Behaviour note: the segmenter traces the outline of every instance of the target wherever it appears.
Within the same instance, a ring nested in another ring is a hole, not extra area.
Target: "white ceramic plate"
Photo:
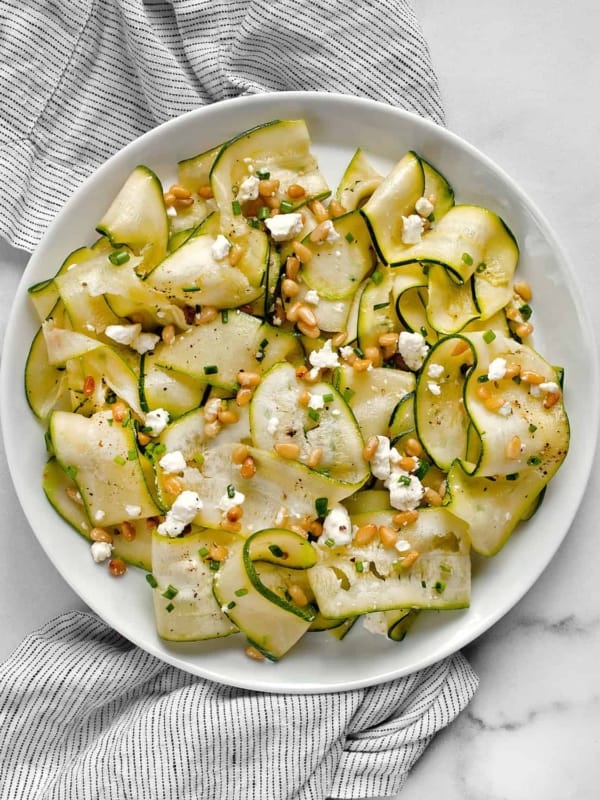
[[[355,688],[386,681],[424,667],[456,651],[484,632],[521,599],[545,568],[565,536],[579,504],[592,463],[599,416],[598,370],[591,328],[570,267],[546,221],[517,185],[485,156],[453,134],[414,115],[364,99],[317,93],[289,93],[254,96],[227,101],[181,116],[144,135],[105,163],[76,193],[55,220],[30,261],[18,291],[6,334],[1,377],[2,421],[7,458],[21,504],[42,547],[69,585],[100,617],[134,643],[162,659],[192,673],[235,686],[265,691],[320,692]],[[569,457],[550,485],[540,510],[492,560],[475,559],[472,604],[468,610],[422,614],[403,643],[393,643],[356,625],[342,643],[325,633],[308,634],[279,664],[257,663],[246,658],[241,635],[210,643],[175,645],[161,642],[155,633],[150,595],[143,572],[131,568],[123,579],[113,580],[90,559],[89,546],[62,521],[46,501],[40,483],[45,454],[42,428],[29,411],[21,386],[27,352],[37,325],[25,291],[29,285],[52,275],[70,251],[95,239],[94,227],[131,170],[139,163],[150,165],[165,181],[175,178],[175,162],[205,150],[243,130],[273,118],[305,118],[321,166],[334,189],[355,148],[360,146],[383,171],[411,149],[418,151],[448,178],[459,200],[482,204],[502,215],[521,245],[520,274],[531,282],[534,292],[535,345],[548,360],[567,369],[565,399],[572,427]]]

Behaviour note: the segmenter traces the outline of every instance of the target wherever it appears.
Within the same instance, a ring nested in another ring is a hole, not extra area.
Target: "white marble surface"
[[[600,778],[600,590],[597,575],[600,562],[598,458],[587,493],[566,540],[544,575],[510,613],[465,651],[482,680],[477,694],[467,710],[434,740],[406,782],[401,800],[421,800],[427,797],[461,800],[587,800],[598,797]],[[569,4],[552,0],[498,0],[494,4],[473,0],[417,0],[417,5],[440,79],[449,128],[486,152],[522,185],[550,222],[573,263],[592,312],[596,339],[600,339],[600,273],[597,262],[600,108],[597,88],[600,83],[600,6],[596,0],[573,0]],[[6,657],[27,632],[62,610],[83,607],[37,545],[15,498],[2,452],[0,464],[0,506],[3,510],[4,543],[8,530],[11,543],[0,560],[0,659]],[[0,283],[1,333],[26,257],[0,241]]]

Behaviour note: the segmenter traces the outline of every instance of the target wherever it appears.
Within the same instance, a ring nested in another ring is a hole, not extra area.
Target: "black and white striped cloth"
[[[320,695],[261,694],[218,685],[175,669],[129,643],[91,614],[72,611],[30,635],[0,669],[0,800],[313,800],[394,795],[400,791],[410,770],[436,732],[451,722],[473,697],[478,679],[460,653],[411,676],[372,688]],[[305,89],[349,93],[389,102],[441,123],[443,118],[437,83],[423,36],[408,0],[121,0],[0,0],[0,235],[24,250],[32,250],[66,199],[99,164],[139,134],[183,112],[222,99],[258,92]]]

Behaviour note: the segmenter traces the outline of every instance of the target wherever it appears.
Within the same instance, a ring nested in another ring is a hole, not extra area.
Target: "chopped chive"
[[[129,253],[123,250],[111,252],[108,256],[109,261],[114,265],[121,265],[127,262],[130,258]]]
[[[201,291],[201,287],[193,286],[189,286],[185,287],[181,287],[183,292],[191,293]]]
[[[311,408],[309,407],[307,411],[309,418],[313,421],[318,422],[320,418],[319,412],[317,409]]]
[[[331,538],[327,538],[325,541],[325,545],[329,547],[333,547],[335,545],[335,541]]]
[[[231,499],[235,497],[235,487],[231,484],[230,483],[227,487],[227,497]]]
[[[259,228],[259,221],[256,217],[252,217],[247,219],[248,223],[251,227],[256,229]]]
[[[229,313],[228,309],[223,309],[221,312],[221,320],[223,324],[227,324],[228,322]]]
[[[485,342],[489,344],[490,343],[496,338],[496,334],[493,330],[489,329],[490,330],[485,331],[483,335],[483,338]]]
[[[484,272],[487,268],[487,265],[484,263],[486,262],[481,262],[476,268],[476,273],[480,273]]]
[[[111,405],[115,403],[117,399],[117,398],[116,394],[112,391],[108,390],[106,394],[105,399],[105,403]]]
[[[355,390],[350,387],[346,387],[343,393],[343,397],[346,403],[350,403],[351,400],[355,394]]]
[[[209,562],[209,566],[210,570],[214,571],[218,571],[220,567],[220,562],[212,559]]]
[[[388,302],[384,302],[375,304],[373,306],[373,310],[379,310],[387,307],[390,305],[389,300]]]
[[[452,567],[446,564],[441,564],[440,567],[440,571],[447,573],[451,573],[452,571]]]
[[[358,346],[354,348],[354,352],[357,356],[357,357],[362,359],[364,358],[364,354],[363,350],[359,347]]]
[[[148,583],[152,588],[156,588],[158,585],[158,583],[152,573],[149,573],[145,576]]]
[[[242,212],[241,205],[239,201],[238,200],[234,200],[233,202],[232,200],[232,213],[236,216],[240,215]]]
[[[283,213],[288,213],[292,212],[294,208],[294,204],[290,201],[285,199],[281,201],[280,206],[280,212]]]
[[[469,266],[473,264],[473,260],[472,256],[468,253],[464,252],[461,257],[462,262],[467,265],[469,265]]]
[[[281,547],[276,544],[272,544],[268,546],[269,551],[276,557],[278,558],[282,558],[286,555],[285,554]]]
[[[198,551],[199,555],[203,558],[205,557],[209,554],[209,550],[207,547],[203,547]]]
[[[346,240],[351,244],[353,241],[354,243],[355,238],[351,232],[348,232],[345,236]]]
[[[127,456],[127,460],[132,461],[136,460],[137,458],[137,450],[133,449],[131,449],[130,451],[129,449]]]
[[[398,483],[404,486],[409,486],[411,483],[411,477],[408,475],[400,475],[398,479]]]
[[[174,609],[175,608],[173,604],[171,603],[169,603],[165,608],[165,610],[169,613],[171,613]]]
[[[327,516],[328,508],[328,498],[324,497],[318,497],[315,502],[315,508],[317,517],[323,517]]]
[[[334,401],[334,395],[329,393],[323,395],[323,399],[324,403],[330,403]]]
[[[375,270],[372,274],[371,278],[372,280],[375,285],[379,285],[383,282],[384,278],[384,273],[379,270]]]
[[[355,565],[356,572],[361,573],[364,571],[364,563],[361,561],[357,561],[356,560]]]
[[[169,584],[165,591],[161,595],[167,599],[173,599],[178,593],[178,589],[170,584]]]
[[[216,365],[208,365],[204,367],[204,374],[206,375],[210,375],[217,374],[218,372],[218,366]]]
[[[193,455],[193,459],[195,463],[199,466],[202,466],[204,462],[205,458],[204,454],[202,452],[198,452]]]
[[[521,382],[521,378],[520,375],[514,375],[511,380],[515,383],[518,384],[522,383]]]
[[[422,480],[429,470],[431,465],[426,461],[419,459],[418,467],[412,472],[419,480]]]
[[[535,466],[541,464],[542,460],[540,456],[538,455],[531,455],[527,460],[527,464],[533,466]]]
[[[445,590],[446,586],[445,582],[441,581],[437,581],[434,585],[434,590],[439,594],[443,593],[444,589]]]
[[[510,481],[514,481],[518,479],[519,475],[519,473],[511,473],[506,475],[506,480]]]
[[[69,476],[74,481],[77,475],[77,468],[73,466],[70,465],[66,467],[66,471]]]
[[[256,172],[256,176],[261,180],[265,180],[270,178],[270,171],[264,170],[257,170]]]
[[[519,307],[519,311],[522,316],[524,320],[528,320],[531,316],[533,312],[531,307],[529,304],[525,304]]]
[[[146,455],[148,455],[153,462],[159,459],[166,451],[166,446],[164,443],[160,443],[152,442],[146,446],[145,451]]]
[[[269,340],[266,338],[265,338],[260,342],[259,347],[260,349],[265,350],[269,343]]]
[[[257,218],[258,220],[262,220],[266,219],[270,217],[270,209],[266,206],[261,206],[258,210],[257,214]]]
[[[537,429],[537,427],[535,424],[531,423],[528,427],[529,432],[533,434]]]
[[[231,601],[226,605],[227,610],[232,610],[236,605],[235,601]]]
[[[119,455],[118,455],[114,457],[113,462],[121,466],[125,464],[126,463],[126,459]]]
[[[422,580],[421,582],[421,586],[422,588],[426,588],[426,581]]]
[[[248,594],[248,589],[244,587],[238,588],[240,589],[235,590],[234,594],[239,597],[240,597],[244,596]]]

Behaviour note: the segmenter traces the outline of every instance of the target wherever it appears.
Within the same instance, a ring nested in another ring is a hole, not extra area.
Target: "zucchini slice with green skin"
[[[225,322],[222,316],[209,323],[194,327],[180,334],[169,344],[159,343],[155,351],[155,363],[162,368],[175,370],[233,392],[238,387],[237,376],[240,370],[263,373],[275,363],[286,359],[302,361],[301,346],[293,334],[276,328],[252,316],[237,310],[230,310]]]
[[[261,581],[255,562],[261,559],[286,568],[306,569],[316,562],[316,554],[312,545],[304,538],[290,531],[281,529],[262,530],[248,537],[242,546],[232,549],[213,579],[213,590],[218,602],[231,621],[245,634],[249,641],[271,660],[278,661],[305,634],[315,616],[315,611],[310,607],[301,608],[268,587]]]
[[[114,312],[108,304],[103,294],[95,293],[90,293],[90,285],[94,283],[98,270],[103,268],[108,257],[104,254],[96,255],[92,251],[92,257],[88,260],[79,262],[63,273],[57,276],[54,280],[55,285],[67,313],[73,329],[83,333],[101,333],[110,325],[119,324],[121,320]]]
[[[153,533],[152,538],[152,575],[156,584],[153,588],[153,602],[157,633],[163,640],[185,642],[218,638],[237,633],[238,629],[222,611],[213,594],[214,565],[218,564],[210,559],[210,549],[215,545],[233,549],[241,547],[239,537],[226,531],[206,531],[197,529],[184,536],[174,538]]]
[[[426,313],[429,324],[436,332],[443,335],[458,332],[470,323],[479,318],[480,314],[473,296],[473,284],[471,280],[461,284],[457,284],[450,278],[446,269],[436,264],[431,264],[429,268],[428,299],[426,309]]]
[[[390,498],[389,491],[382,489],[364,489],[354,494],[342,501],[342,505],[346,508],[351,517],[361,514],[365,514],[373,512],[388,511],[395,513],[390,505]]]
[[[90,520],[103,526],[116,525],[126,520],[149,517],[161,513],[149,489],[137,448],[135,431],[132,422],[125,425],[113,423],[112,412],[99,412],[88,418],[71,412],[56,411],[50,416],[49,427],[50,435],[56,459],[72,478],[78,489]]]
[[[405,395],[398,403],[394,409],[390,421],[388,431],[389,438],[393,443],[400,438],[415,431],[415,391],[413,390]]]
[[[67,387],[67,376],[64,367],[49,364],[45,337],[41,327],[33,339],[27,358],[25,369],[25,392],[27,401],[32,411],[37,418],[42,420],[46,419],[51,412],[60,405],[65,411],[69,405]]]
[[[400,331],[400,324],[396,314],[392,296],[393,286],[393,280],[390,271],[386,268],[380,268],[373,274],[377,276],[373,281],[373,276],[368,280],[361,296],[357,324],[358,342],[363,352],[367,347],[378,346],[378,338],[383,334]]]
[[[344,173],[336,191],[336,198],[345,210],[350,211],[357,209],[364,204],[383,180],[383,176],[371,164],[360,147],[355,152]]]
[[[191,157],[182,160],[178,162],[178,183],[194,193],[210,185],[210,174],[215,161],[223,146],[222,144],[209,150]]]
[[[126,246],[143,259],[139,269],[147,272],[166,256],[169,236],[169,224],[163,196],[163,189],[160,181],[154,172],[146,166],[138,165],[128,177],[97,226],[98,232],[107,236],[114,247]]]
[[[321,613],[330,618],[339,618],[392,609],[421,608],[441,609],[462,608],[468,606],[470,601],[470,543],[466,524],[446,508],[421,508],[417,522],[402,529],[401,535],[407,550],[400,552],[394,548],[384,548],[379,541],[366,546],[318,547],[319,561],[309,572],[309,580]],[[379,525],[392,526],[393,510],[355,515],[352,519],[353,524],[360,526],[369,522]],[[403,553],[417,551],[420,557],[408,568],[402,568]]]
[[[209,385],[195,377],[157,366],[154,353],[145,354],[141,362],[139,384],[140,402],[143,412],[151,409],[164,408],[169,414],[171,419],[175,419],[199,406],[206,390]]]
[[[363,457],[364,441],[355,417],[340,393],[330,383],[320,382],[310,385],[310,397],[308,406],[303,406],[299,400],[306,390],[306,384],[297,378],[294,366],[284,362],[275,365],[265,375],[255,391],[250,404],[250,425],[254,446],[264,450],[270,450],[281,444],[292,444],[299,448],[299,461],[307,463],[315,449],[320,449],[322,454],[320,461],[314,469],[355,488],[363,484],[369,476],[368,466]]]
[[[422,161],[415,152],[410,151],[401,159],[381,182],[367,202],[360,210],[364,217],[370,230],[379,257],[386,265],[406,262],[403,254],[411,248],[403,242],[403,217],[415,213],[415,204],[423,196],[425,188],[425,178]],[[407,260],[418,260],[413,258]]]
[[[425,183],[424,190],[424,196],[433,204],[434,208],[432,215],[434,222],[438,222],[450,209],[455,204],[454,191],[446,178],[427,161],[421,156],[419,156],[423,167]]]
[[[204,406],[193,410],[181,416],[166,427],[160,435],[158,441],[165,446],[167,452],[180,451],[186,460],[192,461],[204,452],[207,444],[214,444],[215,439],[206,435],[205,430]],[[218,444],[232,443],[250,444],[251,442],[248,406],[237,407],[233,400],[229,401],[223,400],[223,407],[235,408],[238,416],[238,420],[223,427],[218,435]]]
[[[402,327],[409,331],[421,333],[429,344],[437,340],[438,336],[437,331],[431,326],[427,316],[428,290],[428,270],[423,268],[419,263],[413,263],[394,269],[392,277],[392,296],[397,317]]]
[[[400,642],[404,640],[407,634],[419,615],[420,609],[405,609],[407,610],[389,611],[383,612],[385,616],[385,620],[388,626],[387,633],[388,638],[394,641]]]

